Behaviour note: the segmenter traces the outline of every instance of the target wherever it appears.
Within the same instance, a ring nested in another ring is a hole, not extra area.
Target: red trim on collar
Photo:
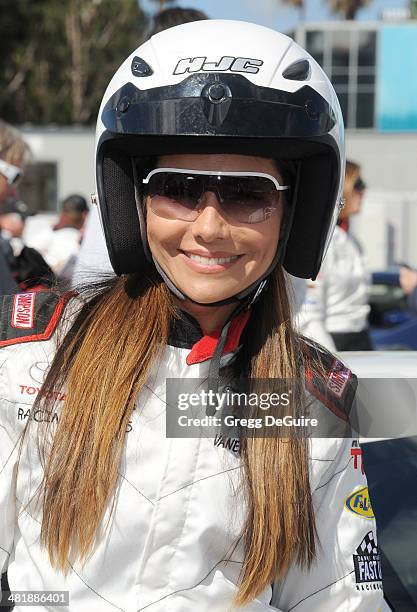
[[[350,231],[349,230],[349,222],[348,218],[341,220],[338,224],[340,228],[346,232]]]
[[[202,362],[211,358],[215,351],[221,330],[216,330],[209,334],[204,336],[197,342],[193,346],[186,359],[187,366]],[[229,328],[226,342],[223,350],[222,355],[233,352],[237,349],[241,335],[251,314],[250,310],[244,310],[234,318]]]

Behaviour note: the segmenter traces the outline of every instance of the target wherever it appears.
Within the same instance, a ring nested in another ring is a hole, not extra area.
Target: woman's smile
[[[199,250],[180,250],[180,255],[184,256],[186,264],[190,266],[190,268],[198,272],[213,274],[226,270],[233,266],[243,255],[237,255],[221,252],[207,252]]]

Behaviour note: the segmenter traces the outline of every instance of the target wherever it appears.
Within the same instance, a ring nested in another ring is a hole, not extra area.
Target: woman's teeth
[[[210,258],[197,255],[188,253],[187,254],[188,257],[193,260],[206,265],[210,265],[223,264],[230,263],[237,259],[239,256],[235,256],[219,258]]]

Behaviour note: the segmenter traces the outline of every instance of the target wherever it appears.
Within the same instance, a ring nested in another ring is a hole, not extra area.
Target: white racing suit
[[[53,569],[40,542],[41,509],[31,499],[42,477],[42,469],[36,449],[27,439],[17,470],[17,440],[28,418],[34,426],[46,418],[59,419],[59,407],[54,414],[31,413],[31,408],[54,352],[57,327],[71,307],[51,294],[23,294],[2,299],[0,425],[0,570],[7,572],[11,591],[69,591],[69,605],[56,607],[51,603],[30,607],[36,612],[51,610],[78,612],[148,611],[153,612],[222,612],[230,611],[244,557],[241,541],[226,562],[240,534],[245,514],[244,501],[236,494],[241,467],[238,442],[220,438],[166,438],[165,391],[167,378],[206,378],[213,349],[213,336],[205,336],[185,317],[173,332],[162,358],[139,397],[126,434],[125,451],[119,470],[120,479],[115,512],[108,528],[85,566],[73,561],[66,577]],[[252,612],[279,610],[286,612],[377,612],[382,604],[382,588],[376,538],[376,528],[356,440],[336,438],[311,439],[309,457],[310,478],[319,540],[317,559],[310,569],[302,569],[294,564],[283,579],[273,583],[243,609]],[[248,315],[242,312],[231,325],[222,360],[226,363],[239,349],[239,340]],[[337,400],[344,402],[344,382],[352,376],[345,367],[342,381],[336,381]],[[56,391],[58,404],[65,398],[60,391]],[[25,612],[28,607],[16,605],[16,612]],[[332,364],[329,370],[329,386],[332,382]]]

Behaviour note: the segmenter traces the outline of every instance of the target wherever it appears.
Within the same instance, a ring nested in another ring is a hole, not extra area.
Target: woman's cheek
[[[249,255],[249,259],[256,261],[261,264],[265,263],[269,264],[272,260],[275,254],[278,244],[279,224],[275,223],[268,224],[266,221],[263,227],[256,231],[249,237],[246,238],[246,245],[245,252]]]
[[[155,218],[152,214],[148,215],[147,232],[148,241],[150,248],[162,253],[165,251],[169,253],[173,253],[178,249],[182,234],[174,223],[165,220],[161,218]]]

